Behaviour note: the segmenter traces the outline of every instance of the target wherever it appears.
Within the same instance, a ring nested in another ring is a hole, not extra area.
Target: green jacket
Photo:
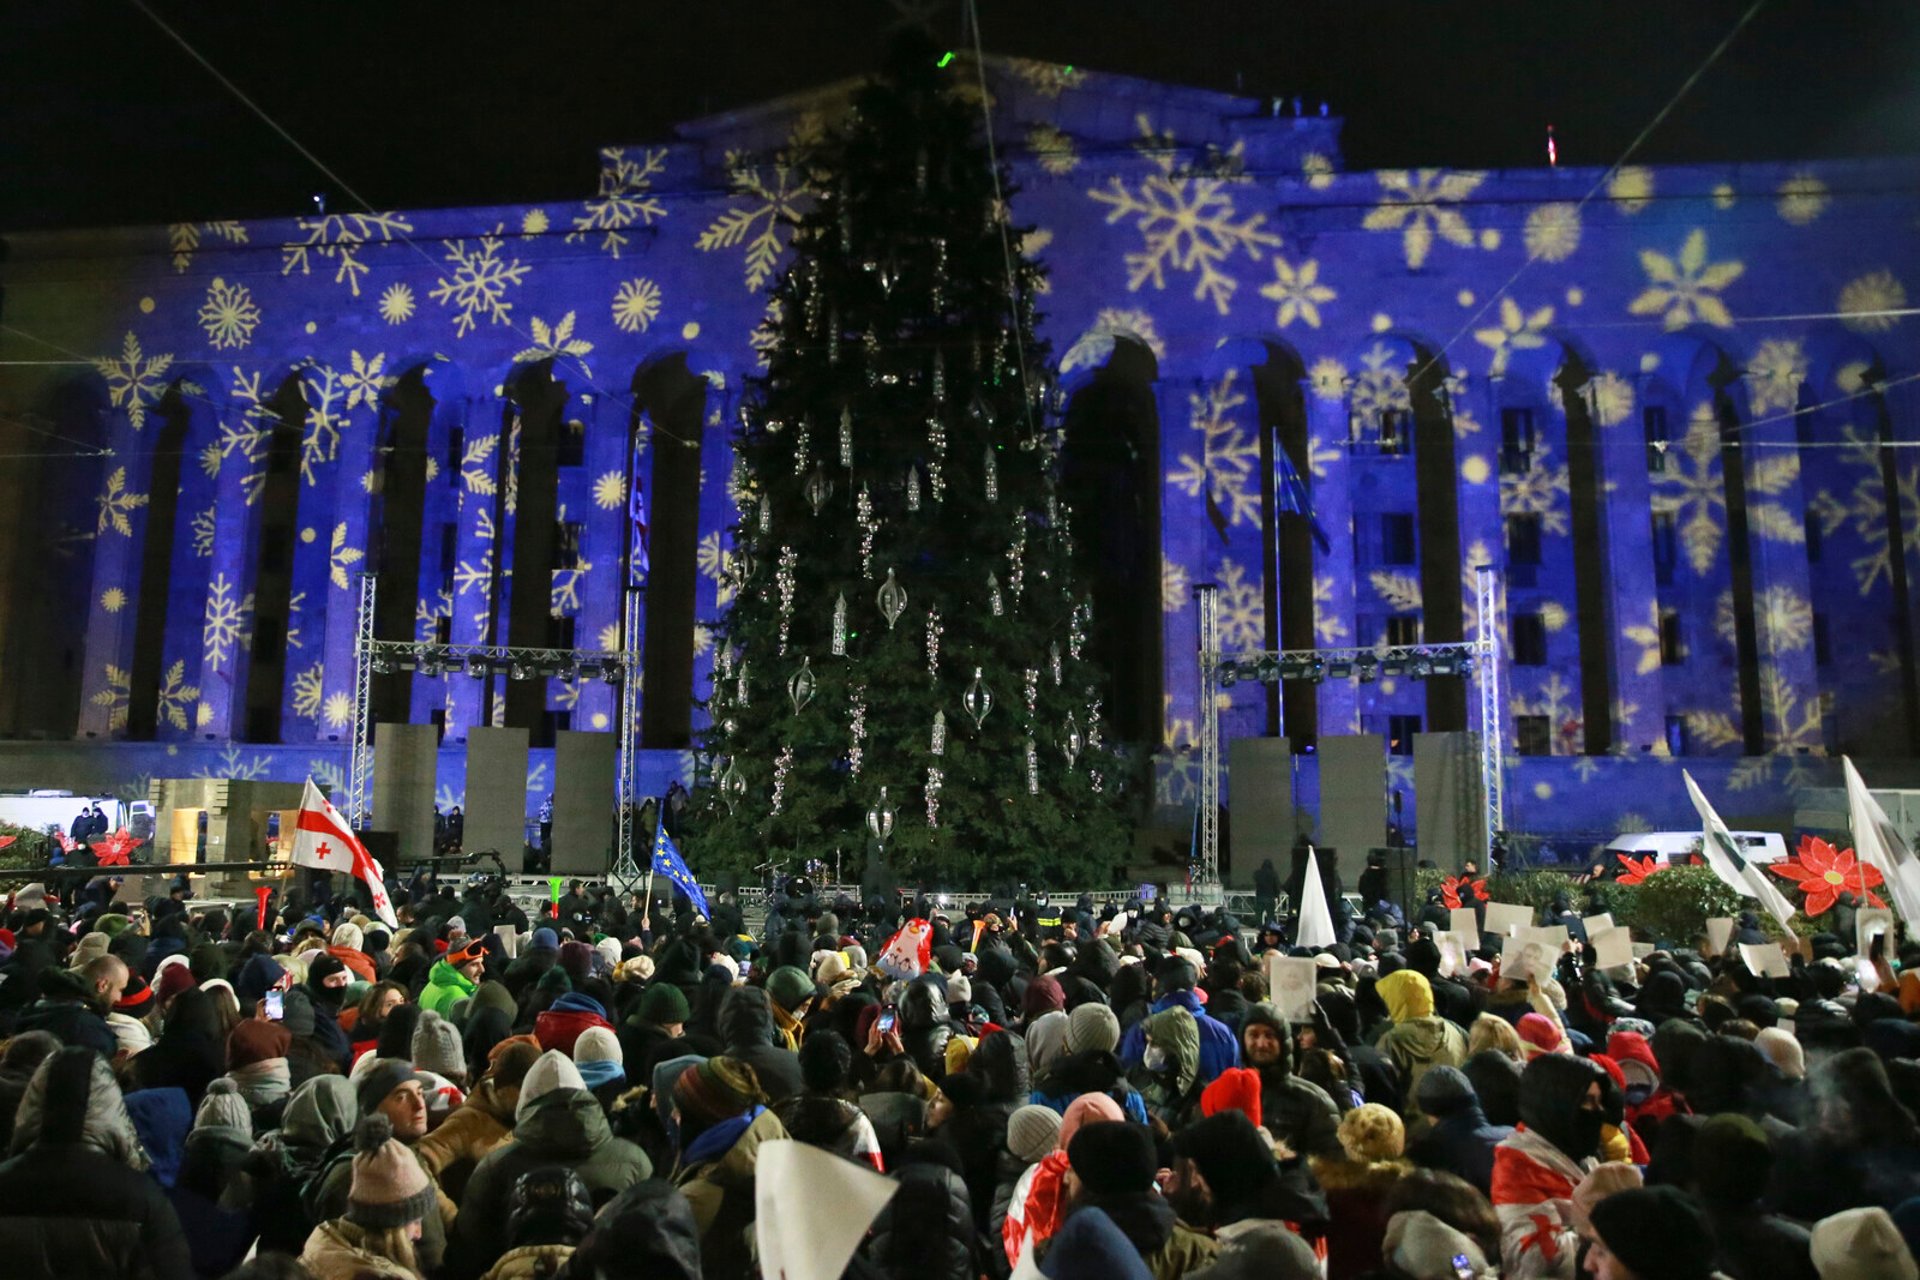
[[[420,1007],[424,1010],[431,1010],[449,1017],[451,1006],[458,1001],[472,997],[476,990],[476,985],[441,958],[435,962],[430,971],[427,983],[419,998]]]

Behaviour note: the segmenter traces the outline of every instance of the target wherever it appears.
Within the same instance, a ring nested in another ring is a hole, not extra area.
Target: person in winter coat
[[[474,995],[484,969],[485,951],[475,942],[457,949],[450,950],[433,964],[425,987],[420,994],[418,1002],[423,1011],[434,1011],[446,1016],[457,1001],[469,999]]]
[[[1299,1155],[1329,1159],[1340,1159],[1342,1151],[1337,1132],[1340,1116],[1339,1106],[1324,1089],[1292,1073],[1293,1037],[1287,1020],[1272,1003],[1262,1002],[1251,1005],[1241,1020],[1240,1037],[1243,1061],[1259,1075],[1261,1123],[1274,1138]]]
[[[1068,1166],[1061,1213],[1066,1224],[1081,1213],[1104,1211],[1133,1246],[1155,1280],[1177,1280],[1212,1262],[1219,1248],[1208,1236],[1179,1221],[1174,1211],[1154,1185],[1157,1160],[1152,1137],[1146,1128],[1132,1123],[1105,1123],[1082,1126],[1067,1145]],[[1049,1250],[1044,1245],[1039,1257],[1044,1268]],[[1064,1232],[1046,1244],[1058,1246]]]
[[[292,1037],[282,1024],[259,1018],[248,1018],[239,1023],[228,1035],[226,1045],[226,1078],[231,1080],[254,1113],[256,1131],[264,1132],[278,1125],[291,1090],[290,1064],[288,1058]]]
[[[1818,1280],[1811,1253],[1811,1234],[1806,1227],[1765,1210],[1761,1205],[1776,1161],[1766,1133],[1749,1118],[1723,1114],[1705,1121],[1694,1141],[1692,1191],[1710,1219],[1718,1246],[1715,1267],[1733,1280]]]
[[[539,1013],[534,1020],[534,1036],[544,1050],[555,1050],[570,1056],[581,1034],[594,1027],[613,1032],[604,1004],[593,996],[577,990],[560,994],[548,1008]]]
[[[373,958],[364,951],[364,934],[360,926],[350,921],[343,921],[334,927],[326,952],[342,963],[359,981],[374,983],[380,979]]]
[[[949,1010],[943,991],[936,978],[924,976],[908,984],[898,1001],[898,1032],[904,1049],[927,1079],[937,1082],[946,1075],[946,1049],[953,1033]]]
[[[1920,1193],[1920,1124],[1895,1095],[1885,1066],[1870,1049],[1858,1048],[1837,1053],[1814,1069],[1809,1082],[1816,1109],[1803,1129],[1774,1140],[1778,1157],[1769,1201],[1810,1222],[1850,1208],[1875,1205],[1889,1210]]]
[[[1161,995],[1150,1008],[1154,1015],[1179,1006],[1193,1016],[1198,1032],[1198,1080],[1201,1085],[1209,1083],[1227,1068],[1238,1065],[1240,1046],[1232,1029],[1207,1015],[1205,1006],[1194,992],[1198,977],[1193,965],[1183,958],[1173,957],[1162,961],[1156,973],[1156,986]],[[1144,1022],[1130,1027],[1122,1040],[1119,1056],[1123,1066],[1130,1068],[1140,1065],[1146,1046]]]
[[[558,1050],[549,1050],[530,1068],[520,1086],[513,1139],[481,1159],[468,1182],[455,1226],[447,1273],[456,1278],[480,1275],[506,1248],[507,1211],[515,1182],[520,1175],[542,1166],[563,1165],[574,1170],[601,1203],[653,1173],[651,1161],[637,1145],[612,1135],[604,1112],[584,1084],[574,1063]]]
[[[60,1048],[60,1041],[49,1032],[36,1031],[16,1034],[6,1042],[4,1051],[0,1051],[0,1153],[4,1153],[11,1144],[16,1114],[30,1082],[40,1063]]]
[[[329,1075],[310,1079],[290,1096],[281,1128],[261,1135],[231,1177],[221,1201],[223,1208],[247,1211],[260,1230],[260,1251],[298,1254],[315,1223],[302,1204],[302,1190],[324,1169],[329,1157],[348,1142],[358,1115],[358,1103],[352,1085],[344,1077]]]
[[[946,1090],[956,1109],[938,1135],[958,1156],[978,1226],[985,1231],[996,1188],[1003,1174],[1016,1179],[1020,1171],[1006,1144],[1007,1128],[1013,1113],[1028,1102],[1032,1091],[1025,1042],[1015,1033],[1004,1031],[987,1035],[976,1048],[964,1073],[948,1078]]]
[[[70,1045],[47,1057],[36,1070],[18,1108],[10,1158],[0,1165],[0,1242],[7,1274],[95,1276],[147,1275],[162,1280],[186,1280],[194,1275],[187,1243],[177,1217],[157,1182],[146,1175],[147,1162],[106,1059],[86,1045]]]
[[[869,1119],[848,1095],[852,1066],[852,1052],[844,1037],[830,1028],[820,1028],[809,1035],[798,1053],[805,1089],[773,1104],[772,1108],[792,1139],[813,1145],[884,1172],[878,1139]]]
[[[185,991],[174,999],[167,1015],[165,1028],[156,1044],[128,1060],[125,1075],[131,1089],[179,1087],[187,1093],[190,1106],[197,1107],[210,1081],[223,1074],[224,1063],[216,1016],[208,997],[196,990]]]
[[[1403,1158],[1405,1131],[1399,1116],[1381,1104],[1369,1102],[1342,1116],[1338,1132],[1344,1155],[1339,1159],[1312,1159],[1310,1165],[1325,1194],[1331,1222],[1327,1237],[1327,1280],[1351,1280],[1374,1268],[1379,1263],[1389,1215],[1385,1207],[1388,1194],[1413,1166]]]
[[[1144,1045],[1141,1061],[1132,1078],[1153,1118],[1162,1120],[1169,1128],[1177,1128],[1191,1111],[1202,1087],[1199,1078],[1200,1037],[1196,1022],[1186,1008],[1176,1005],[1151,1015],[1139,1025]]]
[[[1164,1193],[1181,1220],[1198,1229],[1210,1229],[1217,1235],[1251,1220],[1272,1219],[1296,1225],[1303,1235],[1320,1236],[1328,1223],[1327,1205],[1302,1157],[1280,1162],[1269,1138],[1238,1110],[1226,1110],[1178,1130],[1172,1140],[1174,1158]]]
[[[1512,1280],[1572,1276],[1578,1241],[1572,1218],[1572,1192],[1595,1162],[1604,1124],[1602,1071],[1591,1064],[1571,1055],[1549,1054],[1536,1058],[1523,1072],[1520,1104],[1521,1126],[1495,1149],[1491,1199],[1500,1220],[1503,1275]]]
[[[881,1212],[861,1249],[862,1257],[889,1280],[974,1280],[983,1270],[978,1266],[973,1212],[964,1180],[950,1167],[923,1159],[897,1170],[899,1189]]]
[[[1638,1277],[1658,1277],[1662,1280],[1713,1280],[1716,1245],[1713,1229],[1705,1213],[1683,1193],[1670,1186],[1654,1186],[1623,1191],[1603,1199],[1592,1211],[1593,1242],[1586,1265],[1601,1280],[1634,1280]]]
[[[1435,1015],[1432,990],[1425,977],[1411,969],[1402,969],[1379,980],[1375,989],[1386,1007],[1392,1024],[1379,1039],[1376,1046],[1391,1059],[1400,1072],[1403,1096],[1393,1101],[1403,1104],[1416,1091],[1421,1075],[1435,1065],[1461,1066],[1467,1059],[1467,1038],[1459,1026]]]
[[[541,1053],[536,1043],[525,1037],[516,1037],[497,1045],[487,1072],[461,1104],[419,1142],[416,1149],[445,1193],[457,1203],[463,1203],[466,1185],[477,1163],[512,1138],[522,1083]]]
[[[1471,1082],[1461,1070],[1447,1066],[1430,1067],[1414,1092],[1414,1105],[1431,1123],[1409,1146],[1407,1154],[1416,1166],[1449,1172],[1473,1184],[1483,1194],[1490,1194],[1496,1147],[1513,1133],[1513,1127],[1489,1123]]]
[[[565,1273],[577,1280],[703,1280],[699,1227],[689,1202],[679,1190],[660,1180],[645,1180],[627,1189],[600,1210],[588,1235],[579,1243]]]
[[[569,1167],[557,1166],[534,1169],[520,1175],[514,1183],[507,1216],[506,1237],[510,1247],[487,1272],[482,1280],[544,1280],[557,1274],[592,1228],[594,1219],[591,1193],[579,1175]]]
[[[378,1114],[363,1118],[355,1127],[351,1182],[344,1214],[315,1226],[299,1258],[315,1280],[415,1280],[430,1268],[420,1259],[415,1243],[424,1221],[437,1216],[435,1188],[411,1150],[394,1138],[390,1120]]]
[[[362,1120],[379,1112],[388,1119],[390,1135],[417,1160],[436,1196],[440,1212],[427,1216],[415,1248],[426,1269],[438,1268],[447,1250],[447,1226],[454,1219],[454,1205],[439,1192],[425,1163],[415,1148],[428,1129],[428,1106],[424,1090],[431,1078],[414,1071],[409,1061],[397,1058],[375,1058],[362,1068],[355,1091]],[[303,1194],[303,1203],[313,1220],[322,1222],[345,1215],[351,1193],[352,1165],[348,1154],[335,1149],[324,1171],[315,1178]]]
[[[48,1031],[66,1045],[82,1044],[111,1060],[119,1050],[119,1041],[104,1020],[132,977],[126,963],[111,955],[92,960],[80,973],[49,967],[40,972],[39,988],[40,998],[20,1016],[16,1031]]]
[[[629,1014],[620,1023],[617,1033],[629,1074],[642,1082],[649,1077],[654,1066],[679,1051],[677,1046],[691,1013],[686,997],[676,986],[656,980],[648,985]]]
[[[800,1091],[803,1083],[797,1055],[779,1043],[769,999],[764,989],[748,986],[735,988],[726,998],[719,1012],[718,1025],[726,1056],[751,1067],[759,1086],[771,1101],[778,1101]]]
[[[673,1103],[679,1114],[680,1158],[671,1180],[686,1196],[699,1231],[705,1280],[752,1280],[756,1273],[750,1248],[751,1226],[755,1212],[755,1172],[761,1143],[788,1137],[777,1116],[764,1106],[765,1097],[751,1065],[724,1055],[687,1067],[672,1087]]]

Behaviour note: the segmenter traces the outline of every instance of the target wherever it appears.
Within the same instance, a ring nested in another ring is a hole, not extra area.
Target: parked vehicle
[[[1617,866],[1619,854],[1641,859],[1653,854],[1662,865],[1701,862],[1702,832],[1694,830],[1623,833],[1608,841],[1604,857]],[[1743,856],[1752,862],[1767,864],[1786,860],[1789,855],[1785,840],[1778,832],[1733,831],[1729,832],[1739,844]]]

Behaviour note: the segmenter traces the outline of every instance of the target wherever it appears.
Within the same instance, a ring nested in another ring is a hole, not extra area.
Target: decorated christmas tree
[[[976,83],[966,63],[939,68],[933,51],[902,45],[808,161],[820,198],[795,232],[796,260],[773,287],[770,369],[746,397],[736,454],[735,599],[720,624],[704,778],[690,852],[701,867],[818,860],[854,876],[877,850],[895,875],[950,884],[1107,882],[1129,857],[1124,768],[1102,735],[1102,673],[1089,664],[1090,590],[1075,580],[1071,514],[1056,492],[1059,432],[1034,305],[1043,270],[1025,259],[981,131],[981,111],[955,91]]]

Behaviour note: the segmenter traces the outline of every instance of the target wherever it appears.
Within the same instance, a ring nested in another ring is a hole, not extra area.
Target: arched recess
[[[380,640],[414,640],[417,604],[420,594],[430,426],[436,402],[428,381],[432,365],[424,364],[405,370],[381,398],[375,436],[368,540],[370,571],[379,575],[374,635]],[[407,722],[411,715],[413,672],[396,670],[371,677],[372,722]]]
[[[154,738],[161,720],[159,697],[166,665],[166,634],[173,583],[176,542],[181,532],[180,505],[194,405],[178,378],[167,388],[154,408],[147,443],[151,446],[148,500],[137,585],[132,653],[130,662],[127,737],[140,741]],[[203,377],[199,385],[212,385]]]
[[[507,446],[516,458],[510,493],[503,485],[498,501],[513,501],[511,556],[511,583],[508,591],[507,644],[516,647],[547,647],[551,642],[552,571],[555,565],[559,470],[569,395],[567,386],[556,377],[552,360],[532,365],[508,382],[508,395],[518,410],[517,443]],[[549,675],[536,672],[523,679],[506,681],[504,716],[506,726],[528,728],[533,746],[554,745],[546,712]]]
[[[1083,382],[1067,403],[1060,495],[1072,514],[1074,573],[1091,601],[1095,625],[1089,635],[1089,656],[1107,678],[1106,714],[1116,736],[1130,743],[1156,744],[1160,741],[1164,686],[1160,490],[1160,429],[1153,388],[1159,371],[1151,348],[1124,335],[1117,335],[1108,361]]]
[[[264,401],[261,422],[268,432],[258,502],[260,514],[255,555],[251,643],[246,668],[246,709],[243,740],[259,743],[278,743],[281,735],[286,659],[284,620],[289,616],[294,580],[295,542],[302,488],[301,464],[304,432],[309,408],[301,384],[303,372],[297,370],[285,377],[272,396]],[[260,619],[270,620],[270,627],[259,626]]]
[[[653,465],[644,498],[647,508],[649,569],[645,578],[643,660],[644,676],[640,732],[642,748],[684,750],[692,744],[695,599],[703,422],[709,383],[689,369],[685,352],[679,352],[646,363],[635,373],[630,438],[636,449],[645,430]]]

